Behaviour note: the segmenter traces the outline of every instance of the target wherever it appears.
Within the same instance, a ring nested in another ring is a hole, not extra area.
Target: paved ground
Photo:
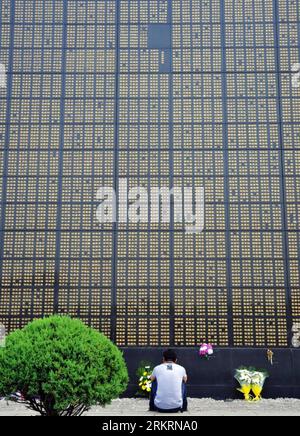
[[[263,400],[258,403],[248,403],[240,400],[230,401],[217,401],[210,399],[194,399],[189,399],[189,411],[184,414],[178,414],[178,416],[224,416],[237,415],[260,416],[266,415],[277,416],[300,416],[300,400],[290,399]],[[86,415],[101,416],[162,416],[161,414],[153,413],[147,411],[148,407],[147,401],[142,399],[121,399],[112,401],[112,404],[105,408],[97,407],[92,408]],[[0,416],[8,416],[34,415],[35,413],[18,404],[10,403],[0,400]]]

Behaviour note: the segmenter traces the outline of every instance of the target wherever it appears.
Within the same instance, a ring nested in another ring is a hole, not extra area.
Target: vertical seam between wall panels
[[[113,224],[112,256],[112,280],[111,303],[111,339],[116,343],[116,333],[117,325],[116,320],[117,310],[116,306],[117,302],[117,266],[118,244],[118,150],[119,134],[118,130],[119,124],[119,102],[118,98],[119,90],[119,56],[120,34],[120,0],[116,0],[115,3],[115,100],[114,141],[113,177],[113,185],[116,195],[117,200],[116,221]]]
[[[39,176],[37,176],[35,181],[35,209],[36,213],[35,220],[35,229],[36,231],[38,227],[38,221],[39,199],[39,194],[40,180]],[[34,306],[35,292],[37,292],[37,286],[34,279],[31,283],[31,299],[30,308],[26,308],[25,311],[30,311],[29,319],[34,319]],[[32,274],[34,278],[36,273],[38,263],[36,254],[37,250],[37,246],[38,232],[34,231],[34,237],[33,241],[34,251],[35,255],[32,261]],[[42,64],[44,61],[44,35],[45,23],[43,19],[41,26],[41,31],[42,35],[41,39],[42,53]],[[36,162],[37,174],[40,175],[40,165],[41,153],[37,151],[37,160]],[[39,100],[41,107],[43,107],[42,92],[42,77],[40,80],[40,93]],[[33,25],[32,31],[32,35],[33,45],[35,45],[35,31]],[[39,124],[41,124],[43,114],[41,109],[40,111],[39,116]],[[32,97],[33,89],[32,85],[30,93],[30,100],[33,101]],[[44,284],[43,294],[44,298],[46,293],[46,284]],[[34,54],[32,54],[32,67],[34,64]],[[34,15],[36,11],[36,2],[34,2]],[[44,312],[44,308],[41,308],[41,313],[43,317]],[[29,165],[29,158],[30,154],[28,152],[27,159]],[[29,143],[31,143],[31,136],[32,132],[30,130],[30,138]],[[44,15],[44,10],[45,4],[43,4],[43,17]],[[46,219],[45,221],[45,228],[46,226]]]
[[[173,40],[172,24],[173,26],[172,7],[172,0],[168,0],[167,21],[170,27],[170,61],[169,84],[169,155],[169,167],[170,171],[169,178],[169,186],[171,190],[174,185],[174,159],[173,146],[174,148],[173,139],[173,52],[172,48]],[[170,216],[169,233],[170,237],[169,242],[169,247],[170,251],[169,256],[169,270],[170,278],[169,276],[170,286],[170,345],[175,345],[175,322],[174,315],[175,317],[174,298],[174,273],[175,275],[174,266],[174,198],[171,194],[170,199]]]
[[[6,105],[5,146],[3,156],[3,164],[2,197],[2,205],[0,225],[0,281],[1,285],[0,290],[0,297],[2,293],[2,288],[3,266],[4,244],[4,238],[5,220],[6,210],[7,188],[8,157],[8,153],[10,140],[10,127],[11,117],[12,95],[13,66],[14,42],[15,11],[15,0],[11,0],[10,9],[10,37],[9,56],[7,72],[7,98]]]
[[[279,149],[280,181],[281,210],[282,222],[283,227],[282,232],[284,263],[284,272],[286,303],[287,340],[289,346],[291,342],[292,318],[291,296],[290,289],[290,271],[289,262],[288,239],[288,232],[286,206],[286,193],[285,189],[284,166],[283,130],[282,121],[282,105],[281,82],[280,59],[279,21],[278,0],[273,0],[274,16],[274,32],[276,73],[277,93],[278,135],[279,133]]]
[[[231,250],[230,233],[229,192],[228,143],[228,124],[227,101],[227,89],[226,66],[226,34],[225,11],[225,4],[224,0],[220,0],[220,20],[221,42],[221,57],[222,55],[221,64],[222,86],[223,125],[223,147],[224,169],[224,192],[225,214],[225,226],[226,248],[226,274],[227,278],[226,282],[227,290],[227,302],[228,338],[228,345],[233,347],[233,325],[232,302],[232,280],[231,276],[232,272],[231,263]]]
[[[191,14],[190,17],[190,40],[191,72],[191,78],[190,89],[192,122],[191,133],[192,146],[191,150],[192,170],[192,187],[195,193],[194,199],[195,203],[193,207],[195,211],[195,218],[196,216],[196,197],[197,181],[200,180],[200,174],[196,175],[196,170],[195,166],[197,153],[198,155],[202,154],[202,163],[205,159],[205,150],[201,150],[198,148],[196,154],[195,133],[195,127],[194,123],[195,119],[195,112],[197,112],[197,103],[195,95],[195,72],[194,51],[196,52],[196,42],[194,45],[194,36],[193,38],[194,24],[197,29],[197,20],[193,20],[193,4],[192,0],[189,0]],[[192,291],[189,288],[190,294],[190,299],[192,292],[193,304],[193,322],[194,336],[193,341],[196,346],[199,341],[198,336],[197,302],[197,270],[196,266],[197,260],[197,239],[200,235],[196,233],[191,235],[192,241],[193,270],[194,284]],[[201,183],[204,187],[203,173],[201,176]],[[186,297],[186,288],[185,290],[185,299]],[[186,307],[186,300],[185,305]]]
[[[62,34],[62,52],[61,75],[61,88],[60,111],[60,130],[59,143],[58,158],[59,162],[58,171],[58,186],[57,207],[56,230],[56,244],[55,267],[54,303],[54,313],[58,312],[59,300],[60,270],[61,227],[62,215],[62,200],[63,178],[63,159],[64,139],[65,117],[65,104],[66,82],[66,65],[67,43],[67,21],[68,7],[67,0],[63,0]]]

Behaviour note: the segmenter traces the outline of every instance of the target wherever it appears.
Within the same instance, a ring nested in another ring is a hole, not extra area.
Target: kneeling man
[[[165,413],[175,413],[180,411],[183,412],[187,410],[187,406],[186,387],[187,377],[185,368],[177,364],[177,356],[175,351],[168,349],[163,354],[163,363],[160,365],[155,367],[151,376],[152,384],[150,403],[150,410]]]

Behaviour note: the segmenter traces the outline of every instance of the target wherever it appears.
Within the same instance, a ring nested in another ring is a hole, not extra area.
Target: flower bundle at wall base
[[[205,358],[208,360],[213,354],[213,346],[209,343],[204,343],[200,345],[199,351],[198,353],[200,357]]]
[[[257,370],[252,367],[249,368],[245,367],[241,367],[235,371],[235,378],[240,384],[240,388],[236,389],[242,393],[243,393],[245,401],[259,401],[261,398],[261,393],[263,389],[264,383],[266,379],[269,376],[266,370]],[[252,390],[254,396],[250,394]]]
[[[235,379],[239,382],[240,386],[237,390],[242,393],[243,393],[244,397],[245,400],[249,402],[252,397],[250,396],[251,388],[251,374],[247,368],[241,368],[237,369],[235,373]]]
[[[137,374],[139,378],[138,381],[139,390],[138,393],[144,396],[148,396],[151,392],[152,383],[151,380],[151,375],[153,371],[153,368],[149,365],[141,365],[138,369]]]
[[[251,384],[251,389],[255,396],[252,401],[259,401],[261,398],[261,394],[266,378],[269,376],[267,372],[263,370],[264,371],[255,371],[252,373]]]

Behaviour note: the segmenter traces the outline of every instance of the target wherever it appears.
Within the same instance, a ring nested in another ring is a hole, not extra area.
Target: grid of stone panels
[[[41,9],[41,3],[3,0],[1,4],[1,61],[5,64],[7,71],[7,90],[0,89],[1,150],[2,154],[1,167],[3,174],[1,185],[2,192],[1,229],[1,276],[0,309],[1,322],[9,329],[14,329],[24,325],[34,316],[53,313],[55,271],[58,156],[60,103],[57,97],[61,92],[61,83],[59,75],[61,67],[62,5],[59,1],[55,6],[46,1],[45,12]],[[48,21],[48,26],[41,24],[45,13]]]
[[[8,98],[2,90],[1,106],[7,110],[6,120],[1,110],[2,151],[5,163],[1,168],[7,177],[3,179],[2,228],[2,263],[0,309],[1,321],[10,329],[22,326],[34,317],[57,312],[80,317],[89,324],[111,335],[111,301],[112,235],[109,228],[102,231],[98,228],[94,215],[93,193],[106,177],[106,184],[113,184],[112,166],[114,141],[115,51],[115,2],[43,1],[11,1],[2,2],[1,28],[1,59],[8,67]],[[6,60],[2,55],[7,52]]]
[[[299,207],[300,201],[299,195],[300,155],[300,88],[293,87],[289,77],[289,73],[293,64],[300,64],[300,30],[299,26],[300,18],[300,7],[299,2],[287,1],[285,2],[279,2],[278,9],[279,15],[281,19],[278,27],[279,35],[278,41],[280,46],[278,63],[281,74],[280,76],[281,96],[282,126],[283,148],[284,150],[282,162],[282,169],[284,177],[284,185],[286,204],[287,253],[289,270],[289,279],[291,307],[291,314],[293,322],[299,323],[300,319],[300,257],[299,253],[300,247]]]
[[[198,0],[42,1],[3,0],[1,4],[0,61],[7,66],[8,90],[0,89],[1,223],[1,265],[0,320],[10,329],[20,327],[33,318],[57,311],[77,316],[107,334],[121,346],[192,346],[206,340],[220,346],[285,346],[289,344],[292,320],[300,321],[298,196],[300,128],[300,90],[291,86],[291,65],[300,62],[299,1]],[[118,188],[119,178],[127,178],[130,186],[205,187],[205,230],[200,234],[188,234],[178,223],[99,225],[96,219],[96,192],[101,185]]]
[[[285,206],[286,194],[283,177],[284,172],[285,142],[282,121],[284,121],[281,76],[282,71],[289,72],[292,66],[283,59],[281,50],[283,30],[281,25],[290,19],[299,20],[296,11],[288,18],[286,13],[294,2],[288,1],[269,1],[265,2],[226,2],[224,27],[226,46],[226,78],[224,82],[227,94],[227,134],[228,142],[227,169],[229,178],[228,191],[230,234],[230,262],[232,297],[233,333],[233,345],[282,346],[287,345],[291,327],[290,284],[289,264],[287,240],[288,212]]]
[[[173,68],[173,110],[174,184],[180,186],[205,186],[205,231],[200,234],[188,234],[176,224],[174,238],[174,312],[175,317],[174,336],[176,345],[194,345],[208,340],[213,343],[225,346],[229,344],[229,299],[227,293],[226,254],[226,225],[223,152],[222,148],[223,140],[222,80],[221,67],[222,63],[220,21],[220,2],[186,2],[174,1],[172,10],[173,32],[172,36],[173,48],[172,52]]]
[[[129,188],[140,186],[148,189],[152,186],[169,186],[171,134],[170,124],[170,44],[165,41],[153,41],[157,29],[164,25],[168,36],[170,27],[170,13],[168,1],[120,1],[118,13],[120,22],[118,48],[119,59],[118,68],[119,79],[118,94],[118,160],[116,171],[117,178],[127,178]],[[172,237],[169,224],[128,223],[118,225],[118,232],[116,238],[116,340],[118,344],[128,346],[167,345],[173,341],[171,334],[172,314],[170,286],[171,256],[170,250]]]

